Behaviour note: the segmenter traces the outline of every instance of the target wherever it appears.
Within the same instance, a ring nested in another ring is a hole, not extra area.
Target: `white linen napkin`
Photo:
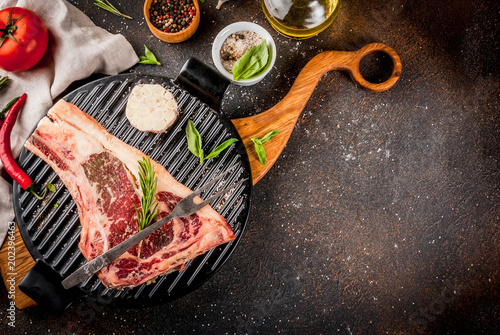
[[[33,11],[43,19],[49,31],[49,44],[48,49],[41,62],[31,69],[20,73],[14,73],[6,72],[0,69],[0,77],[7,76],[12,80],[7,89],[0,92],[0,108],[6,105],[9,101],[23,93],[27,93],[27,101],[17,120],[11,135],[11,145],[15,158],[19,155],[23,145],[30,132],[51,106],[54,98],[64,91],[72,82],[86,78],[94,73],[100,73],[112,75],[124,71],[137,63],[139,59],[128,41],[121,35],[114,35],[101,28],[97,27],[85,14],[72,5],[63,0],[0,0],[0,9],[14,6],[27,8]],[[7,233],[8,224],[14,220],[12,196],[12,185],[2,177],[7,175],[0,162],[0,247],[3,242]]]

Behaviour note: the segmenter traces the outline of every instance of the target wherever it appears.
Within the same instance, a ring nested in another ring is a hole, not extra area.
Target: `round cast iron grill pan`
[[[106,289],[95,275],[83,282],[71,296],[85,296],[93,301],[127,308],[160,304],[187,294],[198,287],[215,273],[229,257],[242,236],[249,215],[251,194],[251,174],[249,160],[239,135],[229,119],[209,106],[218,107],[212,101],[204,102],[182,88],[170,79],[148,75],[128,74],[103,78],[85,85],[66,95],[63,99],[74,104],[100,122],[108,131],[128,144],[137,148],[164,166],[175,179],[192,189],[198,188],[235,163],[240,164],[231,181],[249,178],[247,182],[212,205],[230,224],[236,237],[234,241],[216,248],[188,262],[185,270],[158,277],[154,283],[124,290]],[[32,178],[36,185],[42,185],[47,181],[57,186],[57,192],[48,196],[43,203],[37,200],[15,183],[13,193],[15,213],[20,232],[27,247],[34,259],[46,264],[63,279],[86,262],[78,247],[81,228],[76,205],[67,189],[54,171],[42,159],[23,148],[19,160],[20,165]],[[161,85],[173,93],[179,106],[179,115],[177,121],[167,132],[160,134],[142,132],[132,127],[125,116],[125,108],[129,94],[134,85],[152,83]],[[208,152],[228,138],[240,139],[233,146],[214,159],[206,161],[200,166],[199,159],[190,153],[187,147],[184,128],[188,119],[193,120],[203,139],[204,151]],[[201,197],[209,197],[216,189],[208,189]]]

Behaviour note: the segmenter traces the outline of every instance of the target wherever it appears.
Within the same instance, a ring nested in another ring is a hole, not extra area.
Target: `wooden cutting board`
[[[31,256],[23,241],[16,224],[15,229],[12,235],[14,237],[13,241],[10,232],[0,250],[0,271],[9,296],[13,292],[13,300],[17,309],[23,309],[37,305],[34,301],[23,293],[18,287],[20,282],[31,268],[35,265],[35,261]],[[8,243],[11,239],[14,245]],[[12,258],[14,255],[14,260],[12,263]]]
[[[401,74],[402,66],[400,58],[392,48],[380,43],[372,43],[357,51],[350,52],[342,51],[328,51],[320,53],[309,61],[299,74],[287,95],[277,104],[269,110],[254,116],[232,120],[243,141],[249,157],[254,185],[266,174],[281,154],[291,134],[300,115],[321,77],[327,72],[333,70],[339,70],[346,71],[354,82],[364,89],[373,92],[381,92],[389,89],[397,82]],[[15,250],[15,272],[11,271],[8,261],[9,251],[7,241],[0,250],[0,271],[8,292],[11,288],[11,278],[15,277],[15,284],[13,290],[15,294],[14,303],[19,310],[37,305],[34,301],[20,291],[18,285],[35,263],[24,243],[17,227],[14,232]],[[393,60],[393,72],[387,81],[377,84],[366,81],[359,72],[359,63],[363,57],[374,52],[384,52]],[[261,165],[251,138],[256,137],[260,138],[276,128],[280,133],[264,146],[267,154],[267,162],[265,166]]]

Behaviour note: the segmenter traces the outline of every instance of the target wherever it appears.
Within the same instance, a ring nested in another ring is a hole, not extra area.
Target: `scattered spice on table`
[[[251,31],[242,31],[229,35],[222,44],[220,52],[221,62],[223,66],[227,71],[231,73],[234,66],[237,61],[249,50],[253,47],[258,45],[263,42],[263,38],[255,32]]]
[[[174,33],[179,32],[187,28],[193,23],[193,19],[196,15],[196,8],[192,0],[153,0],[152,4],[149,11],[151,23],[158,29],[168,33]]]

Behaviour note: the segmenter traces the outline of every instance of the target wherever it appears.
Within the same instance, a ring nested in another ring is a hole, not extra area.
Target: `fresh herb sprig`
[[[0,77],[0,91],[1,91],[6,88],[10,81],[11,80],[7,77],[9,76],[4,76],[6,77]]]
[[[260,139],[257,137],[251,138],[251,141],[254,143],[255,149],[259,158],[260,163],[264,166],[266,165],[266,160],[267,158],[265,150],[262,144],[268,141],[274,137],[280,132],[277,129],[270,132]]]
[[[140,61],[137,63],[146,64],[157,65],[161,65],[161,64],[157,59],[155,55],[148,49],[146,45],[144,45],[145,51],[145,56],[141,56],[139,57]]]
[[[157,184],[157,179],[156,174],[150,159],[143,157],[142,161],[138,161],[139,167],[139,180],[142,193],[141,202],[141,208],[140,212],[136,207],[136,212],[138,219],[138,232],[146,228],[150,225],[157,213],[157,203],[155,203],[154,196],[156,192]]]
[[[117,16],[129,19],[133,19],[132,17],[122,13],[107,0],[95,0],[94,4],[99,7]]]
[[[6,116],[6,114],[10,109],[15,102],[20,98],[18,97],[15,98],[8,102],[6,106],[0,111],[0,120],[4,120]]]
[[[234,143],[238,141],[238,139],[232,138],[225,141],[218,146],[214,149],[205,157],[203,149],[202,139],[192,120],[188,120],[186,128],[186,136],[188,144],[188,148],[193,155],[200,158],[200,165],[202,165],[204,161],[216,157],[226,149]]]
[[[233,67],[232,72],[234,81],[238,81],[250,79],[255,77],[261,73],[266,70],[270,63],[271,56],[271,52],[267,46],[267,42],[265,40],[257,46],[252,47],[251,49],[244,53],[242,57],[237,61]]]
[[[138,218],[137,225],[138,232],[148,227],[152,222],[157,213],[157,207],[158,205],[154,199],[157,187],[157,179],[154,168],[150,159],[143,157],[142,161],[138,161],[139,167],[139,180],[142,196],[140,200],[141,204],[141,208],[140,210],[134,205],[137,217]],[[139,258],[142,244],[142,240],[138,247],[138,253],[137,257]]]

